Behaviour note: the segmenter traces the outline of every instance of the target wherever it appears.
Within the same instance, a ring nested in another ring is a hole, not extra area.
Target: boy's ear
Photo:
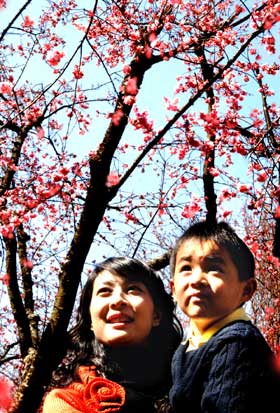
[[[170,290],[171,290],[171,294],[173,298],[174,303],[176,303],[176,298],[174,292],[174,282],[172,278],[169,282]]]
[[[252,297],[255,291],[256,291],[257,285],[255,278],[251,278],[247,280],[246,279],[243,291],[243,295],[242,296],[244,299],[244,301],[249,301]]]
[[[174,283],[173,279],[170,279],[169,284],[171,291],[172,295],[174,292]]]

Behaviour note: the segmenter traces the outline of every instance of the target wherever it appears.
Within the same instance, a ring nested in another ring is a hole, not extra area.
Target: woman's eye
[[[97,291],[97,295],[103,295],[101,296],[108,295],[111,293],[111,289],[107,287],[103,287],[101,288]]]

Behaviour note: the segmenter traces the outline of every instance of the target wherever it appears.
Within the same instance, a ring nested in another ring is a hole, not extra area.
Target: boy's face
[[[174,297],[182,311],[193,320],[199,331],[203,332],[215,322],[228,315],[246,301],[250,299],[255,290],[255,280],[251,278],[250,280],[240,281],[237,269],[227,251],[221,248],[213,241],[202,241],[195,239],[191,239],[184,242],[179,249],[176,258],[175,268],[173,280],[171,280],[171,288]]]

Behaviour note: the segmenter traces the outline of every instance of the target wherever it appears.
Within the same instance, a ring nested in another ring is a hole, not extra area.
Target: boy
[[[193,225],[179,238],[171,255],[170,266],[173,277],[170,283],[174,298],[183,312],[190,318],[190,330],[187,341],[181,344],[175,353],[172,364],[173,385],[170,391],[170,400],[175,413],[268,413],[280,411],[277,391],[280,392],[280,381],[272,351],[260,332],[250,321],[243,308],[243,304],[250,300],[256,289],[254,257],[249,249],[225,221],[212,226],[204,221]]]

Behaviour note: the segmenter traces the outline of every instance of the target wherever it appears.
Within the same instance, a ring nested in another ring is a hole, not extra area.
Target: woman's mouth
[[[114,314],[110,316],[108,316],[106,321],[109,323],[115,324],[124,323],[129,323],[133,321],[133,318],[127,315],[123,314]]]

